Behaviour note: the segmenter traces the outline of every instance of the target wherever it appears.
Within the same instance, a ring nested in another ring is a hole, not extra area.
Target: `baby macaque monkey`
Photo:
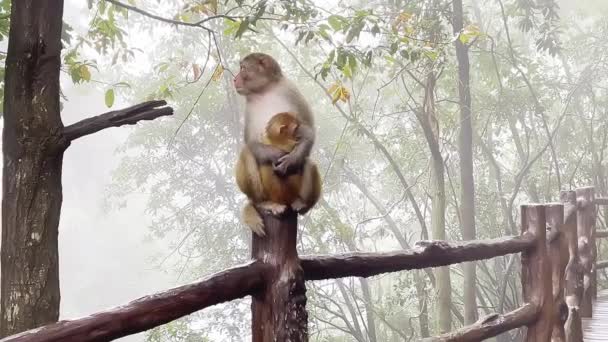
[[[237,164],[237,183],[243,192],[255,202],[260,209],[268,210],[277,215],[282,213],[289,207],[300,214],[304,214],[314,206],[320,197],[322,184],[319,172],[315,163],[308,158],[301,169],[292,174],[285,176],[277,176],[272,164],[262,164],[258,166],[262,191],[260,194],[256,192],[246,170],[248,154],[243,149]],[[294,135],[300,124],[294,114],[285,112],[274,115],[267,124],[265,133],[262,138],[262,144],[269,145],[287,153],[294,149],[297,143]],[[258,223],[259,214],[250,202],[243,211],[243,221],[251,227],[253,231],[260,235],[264,235],[261,219]]]
[[[245,142],[237,167],[237,182],[242,190],[255,205],[265,201],[260,166],[265,165],[271,166],[276,175],[283,177],[293,174],[300,173],[306,163],[315,140],[314,120],[313,115],[308,103],[295,85],[283,76],[281,68],[274,58],[266,54],[260,53],[252,53],[243,58],[240,63],[240,70],[234,79],[235,90],[246,99],[244,136]],[[278,113],[292,113],[299,123],[293,133],[295,143],[290,151],[263,143],[263,138],[267,125],[272,117]],[[263,235],[263,225],[262,220],[252,204],[245,207],[243,214],[244,223],[249,226],[259,235]]]
[[[280,214],[289,206],[294,210],[301,214],[305,214],[318,201],[321,191],[321,181],[317,166],[313,161],[307,159],[299,172],[282,177],[278,176],[274,171],[271,165],[265,164],[260,166],[260,172],[262,185],[271,204],[269,209],[274,211],[275,214]],[[295,132],[300,124],[293,114],[289,113],[280,113],[272,117],[267,126],[266,133],[263,138],[263,143],[269,145],[276,147],[281,150],[288,153],[292,151],[296,144]]]

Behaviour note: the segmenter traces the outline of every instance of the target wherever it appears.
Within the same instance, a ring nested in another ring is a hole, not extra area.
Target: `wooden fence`
[[[608,205],[608,198],[595,198],[593,187],[561,192],[559,203],[522,205],[521,210],[521,234],[517,236],[461,242],[419,241],[412,250],[384,253],[353,253],[337,255],[316,255],[299,257],[296,249],[297,217],[291,212],[280,218],[264,216],[267,235],[263,238],[253,237],[252,261],[207,277],[198,282],[141,298],[125,305],[78,319],[60,322],[5,338],[0,341],[53,341],[72,342],[107,341],[153,328],[207,307],[250,295],[252,299],[252,336],[254,342],[303,342],[308,340],[305,281],[311,281],[347,277],[367,277],[389,272],[427,268],[485,259],[521,252],[521,277],[524,305],[510,312],[485,316],[472,325],[424,341],[479,341],[519,327],[526,327],[525,341],[560,341],[579,342],[583,340],[581,317],[591,317],[593,304],[597,294],[597,269],[608,267],[608,261],[597,262],[596,238],[608,237],[608,231],[595,231],[597,205]]]

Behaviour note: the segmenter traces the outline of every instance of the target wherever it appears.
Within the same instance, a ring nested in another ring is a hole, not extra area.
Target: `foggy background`
[[[150,215],[146,208],[149,195],[143,192],[129,195],[124,208],[108,210],[104,205],[112,179],[112,173],[120,164],[121,158],[116,152],[124,143],[131,131],[151,123],[144,122],[137,125],[108,129],[75,141],[65,154],[63,173],[64,196],[59,236],[61,299],[61,319],[75,318],[126,303],[139,297],[180,285],[191,280],[188,276],[178,279],[176,272],[168,272],[166,267],[159,267],[159,261],[169,254],[172,248],[161,239],[147,238],[150,234]],[[104,105],[104,92],[95,84],[75,85],[62,73],[62,89],[68,100],[64,102],[62,117],[66,125],[110,110]],[[77,32],[87,30],[91,14],[84,0],[66,0],[64,20],[74,27]],[[573,1],[564,0],[560,2],[562,14],[591,7],[589,14],[608,11],[608,1],[596,0]],[[340,134],[341,126],[319,119],[318,125],[329,127],[319,138],[327,142]],[[155,51],[144,51],[142,57],[132,68],[144,70],[157,62]],[[381,236],[376,239],[374,248],[381,250],[397,248],[396,240]],[[141,35],[129,36],[129,41],[144,41],[139,46],[144,48],[151,38]],[[119,109],[136,103],[126,103],[120,95],[112,109]],[[384,282],[380,278],[375,285],[390,291],[392,279]],[[122,341],[144,341],[143,333],[120,339]],[[293,66],[291,75],[296,79],[307,78]],[[174,117],[162,118],[158,120],[182,120],[184,113],[183,109]],[[115,71],[108,70],[108,79],[116,77]],[[476,202],[478,214],[484,211],[484,207]],[[332,118],[338,117],[336,112],[322,114]],[[250,319],[246,317],[234,317],[237,321]],[[152,21],[144,21],[151,25],[160,25]],[[370,162],[370,169],[379,167]],[[485,227],[478,223],[478,232]],[[471,73],[471,81],[475,81],[475,74]],[[420,148],[427,149],[425,141]],[[313,95],[316,90],[308,90]],[[283,60],[290,60],[283,55]]]

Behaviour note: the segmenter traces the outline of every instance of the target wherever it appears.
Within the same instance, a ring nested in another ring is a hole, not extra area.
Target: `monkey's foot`
[[[242,214],[243,223],[247,226],[257,235],[261,237],[265,236],[264,226],[262,218],[251,204],[249,204],[244,207]]]
[[[274,215],[280,215],[286,211],[287,207],[285,205],[267,201],[268,202],[263,202],[258,204],[258,207],[262,210],[271,212]]]
[[[304,214],[308,211],[308,209],[305,203],[300,199],[296,199],[291,205],[292,210],[293,210],[298,213],[303,215]]]
[[[258,221],[260,222],[251,223],[249,226],[252,231],[257,235],[261,237],[264,237],[265,235],[264,226],[262,220]]]

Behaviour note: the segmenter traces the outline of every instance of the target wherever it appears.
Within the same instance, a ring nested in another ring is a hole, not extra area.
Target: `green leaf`
[[[84,64],[79,67],[79,72],[80,78],[86,81],[90,81],[91,79],[91,74],[88,67]]]
[[[108,89],[105,94],[105,103],[108,108],[112,107],[113,105],[115,100],[115,96],[114,89]]]
[[[342,69],[342,73],[343,73],[345,77],[350,78],[352,78],[352,71],[350,65],[346,64]]]
[[[353,55],[349,55],[348,59],[349,65],[349,67],[353,73],[355,73],[357,68],[357,61],[355,56]]]
[[[321,70],[320,74],[323,80],[327,80],[326,79],[329,74],[330,68],[329,66],[323,66],[323,68]]]
[[[224,35],[229,36],[234,35],[237,31],[239,29],[240,23],[241,22],[237,21],[225,19],[224,23],[226,27],[223,32]]]
[[[243,34],[249,27],[249,21],[247,18],[240,22],[238,29],[235,34],[236,39],[237,38],[240,38]]]
[[[334,50],[336,49],[332,50],[329,54],[327,61],[328,64],[330,64],[334,61],[335,55],[336,50]]]
[[[295,42],[296,47],[302,39],[303,39],[307,32],[305,31],[301,31],[300,33],[299,31],[298,37]]]
[[[363,64],[368,67],[372,66],[371,65],[372,58],[373,54],[372,50],[369,50],[366,54],[363,60]]]
[[[304,43],[305,45],[309,43],[309,41],[313,39],[314,37],[314,33],[313,31],[309,31],[307,35]]]
[[[318,31],[318,34],[324,39],[328,41],[331,41],[330,35],[327,33],[326,29],[321,27]]]
[[[346,61],[346,57],[347,57],[343,50],[338,50],[337,62],[337,66],[340,68],[341,68],[345,65]]]
[[[359,36],[361,32],[365,25],[364,21],[360,21],[353,25],[353,26],[349,31],[346,37],[346,42],[349,43],[355,38]]]
[[[389,53],[392,55],[398,50],[399,44],[398,42],[395,42],[391,44],[390,47]]]
[[[340,30],[342,27],[342,18],[336,15],[331,15],[328,19],[329,25],[336,31]]]
[[[371,33],[372,31],[373,36],[375,36],[380,33],[380,29],[378,25],[376,23],[373,27]]]

